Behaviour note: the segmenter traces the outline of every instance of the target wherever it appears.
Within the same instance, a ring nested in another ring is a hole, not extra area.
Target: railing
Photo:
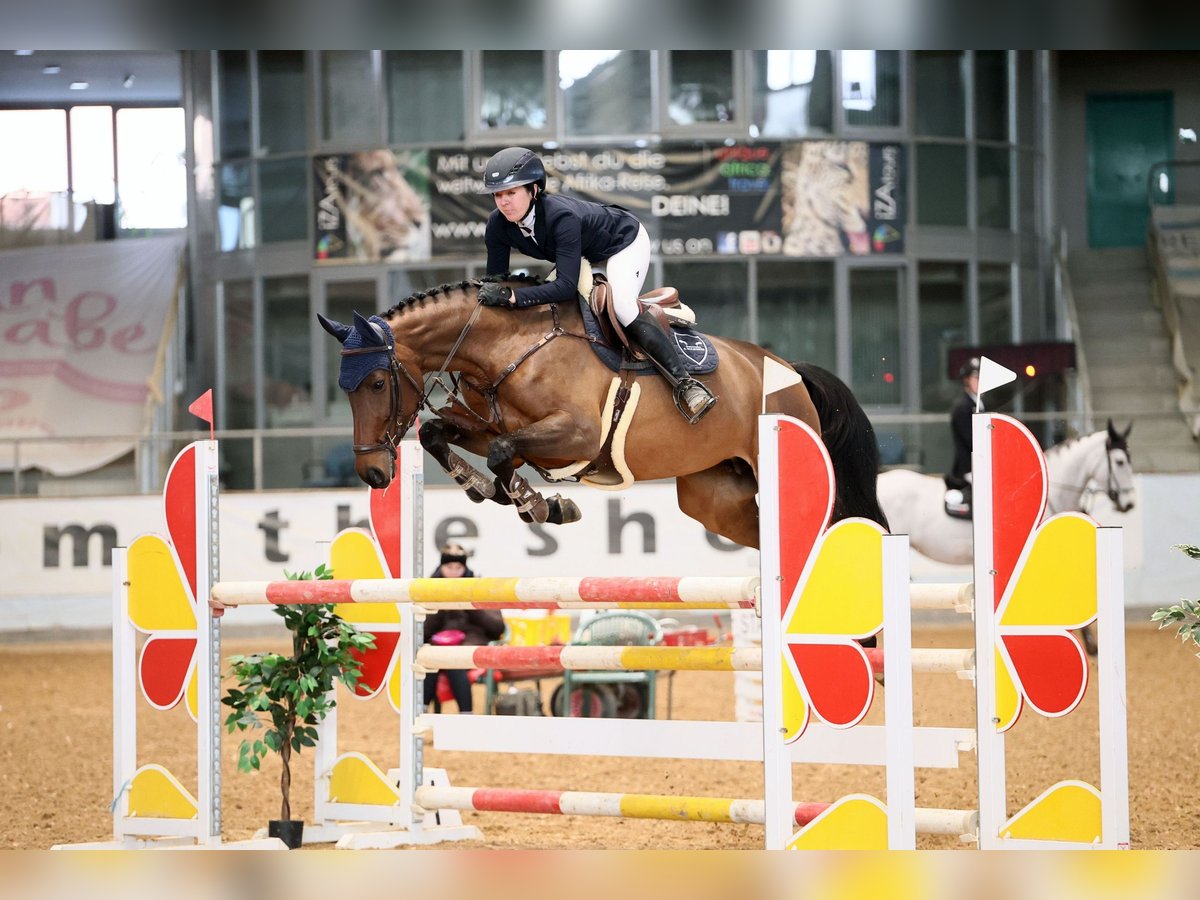
[[[1082,433],[1090,432],[1094,426],[1090,377],[1085,351],[1080,340],[1080,320],[1070,280],[1067,252],[1067,240],[1066,229],[1061,229],[1054,252],[1054,274],[1056,297],[1066,317],[1069,331],[1068,338],[1075,343],[1076,373],[1073,402],[1081,412],[1081,419],[1076,425],[1076,430]]]
[[[96,435],[69,437],[0,438],[0,498],[42,496],[60,497],[153,494],[160,492],[171,460],[183,444],[208,437],[208,431],[176,431],[147,435]],[[362,487],[353,471],[335,483],[316,476],[333,448],[349,457],[350,429],[346,426],[297,428],[222,430],[214,434],[222,443],[222,487],[234,490],[294,490],[318,487]],[[898,413],[871,412],[870,417],[879,440],[885,467],[904,466],[934,473],[948,471],[952,455],[948,413]],[[31,445],[68,444],[85,440],[130,443],[134,448],[119,464],[120,477],[113,479],[112,466],[68,479],[58,479],[27,468]],[[1109,417],[1120,426],[1156,419],[1178,421],[1178,412],[1140,412],[1072,409],[1061,411],[1019,413],[1017,417],[1029,427],[1044,447],[1080,433],[1073,425],[1089,416],[1102,423]],[[426,467],[426,483],[433,485],[452,483],[436,465]]]

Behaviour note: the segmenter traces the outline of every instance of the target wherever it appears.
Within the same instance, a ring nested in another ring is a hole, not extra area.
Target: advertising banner
[[[652,239],[652,252],[666,256],[727,254],[824,257],[902,252],[906,207],[902,145],[856,141],[662,144],[653,148],[573,148],[542,151],[549,190],[626,208],[640,219]],[[485,224],[494,206],[491,195],[480,193],[484,163],[498,148],[385,151],[316,158],[317,260],[323,262],[410,261],[441,257],[482,255]]]
[[[0,437],[22,438],[141,434],[147,424],[147,399],[159,392],[161,355],[175,308],[183,240],[173,236],[73,245],[66,265],[61,247],[6,251],[0,255]],[[55,475],[71,475],[93,470],[124,455],[134,446],[129,439],[22,444],[20,467],[34,466]],[[11,456],[0,456],[0,471],[14,468]]]

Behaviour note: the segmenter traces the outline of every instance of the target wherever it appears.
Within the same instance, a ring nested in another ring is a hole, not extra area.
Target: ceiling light
[[[126,74],[122,82],[122,87],[127,89],[132,87],[136,77],[132,74]]]
[[[69,88],[72,90],[86,90],[89,86],[89,82],[85,81],[74,81],[69,84]]]
[[[21,56],[31,56],[36,51],[32,50],[14,50],[14,55]]]
[[[42,70],[43,74],[52,75],[59,74],[62,69],[61,65],[55,64],[51,64],[44,66]]]

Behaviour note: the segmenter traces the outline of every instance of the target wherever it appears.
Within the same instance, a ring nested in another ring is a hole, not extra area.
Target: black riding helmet
[[[546,181],[545,169],[539,156],[531,150],[521,147],[510,147],[498,152],[487,161],[484,172],[484,186],[481,193],[493,193],[528,184],[536,184],[540,190],[544,190]]]

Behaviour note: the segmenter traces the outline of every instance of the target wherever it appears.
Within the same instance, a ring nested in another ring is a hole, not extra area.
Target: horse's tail
[[[818,414],[823,440],[833,464],[837,495],[833,512],[834,522],[849,517],[864,517],[888,528],[888,522],[877,498],[877,479],[880,466],[880,453],[873,427],[865,412],[847,385],[832,372],[810,363],[792,363],[794,369],[802,376]]]

